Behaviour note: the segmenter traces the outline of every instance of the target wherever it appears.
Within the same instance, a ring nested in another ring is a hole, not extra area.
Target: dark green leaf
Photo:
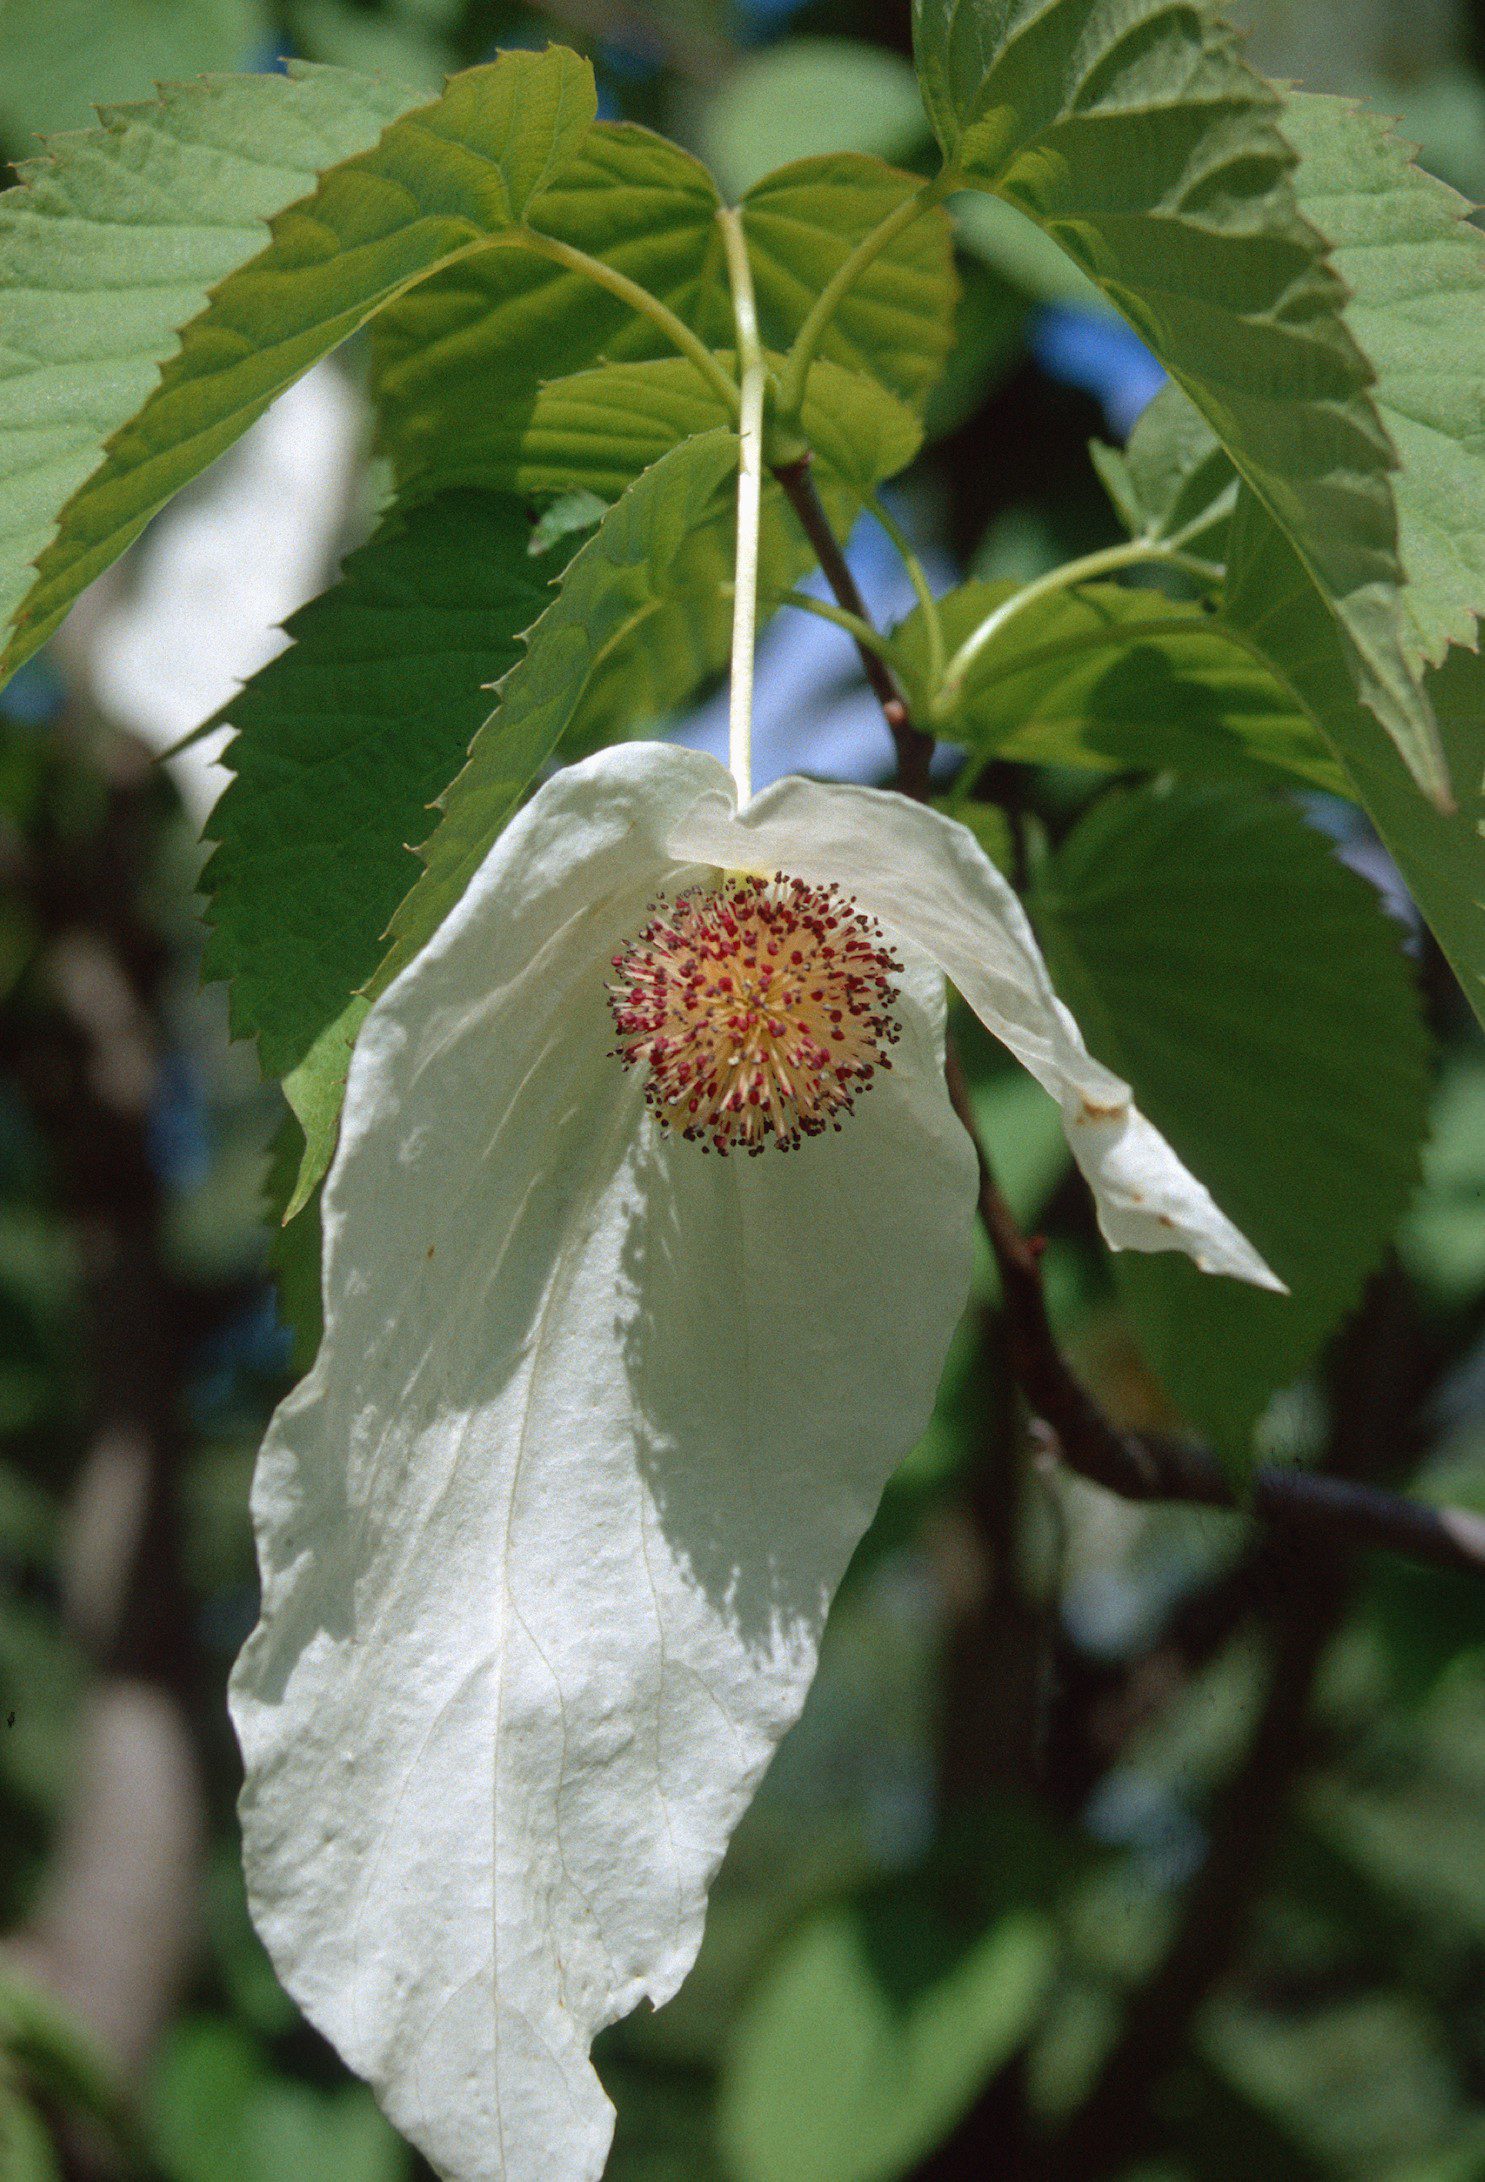
[[[645,720],[661,717],[727,657],[732,605],[722,585],[730,566],[737,439],[729,430],[714,430],[673,448],[630,488],[574,556],[556,598],[530,633],[524,656],[500,686],[497,706],[473,743],[469,763],[441,800],[442,818],[422,851],[426,868],[392,922],[393,944],[370,989],[378,993],[431,936],[460,895],[539,770],[559,748],[574,757]],[[762,574],[765,595],[789,579],[792,570],[776,511],[764,545],[775,565]]]
[[[1172,1255],[1117,1258],[1120,1284],[1151,1360],[1183,1409],[1236,1455],[1271,1395],[1303,1371],[1377,1264],[1414,1188],[1427,1121],[1428,1043],[1400,933],[1365,882],[1339,864],[1328,843],[1284,803],[1230,789],[1185,787],[1114,794],[1093,809],[1042,874],[1032,909],[1058,986],[1097,1055],[1133,1083],[1139,1103],[1292,1291],[1284,1298],[1204,1275]]]
[[[207,830],[217,845],[202,877],[212,931],[204,971],[230,981],[233,1031],[257,1037],[264,1070],[279,1077],[306,1067],[295,1105],[313,1138],[321,1068],[343,1081],[346,1054],[321,1049],[314,1069],[306,1063],[322,1036],[335,1045],[334,1025],[376,967],[390,916],[418,876],[410,846],[427,830],[427,810],[458,772],[489,706],[488,691],[518,658],[518,637],[544,612],[561,556],[533,560],[528,551],[530,525],[519,502],[461,492],[391,516],[373,541],[350,559],[340,582],[290,621],[292,642],[223,711],[238,732],[225,758],[236,776],[215,808]]]

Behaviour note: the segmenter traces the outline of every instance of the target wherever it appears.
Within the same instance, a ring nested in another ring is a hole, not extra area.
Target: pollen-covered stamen
[[[899,1037],[892,1006],[902,966],[886,947],[880,928],[838,889],[778,876],[731,878],[715,889],[698,889],[654,905],[651,920],[614,960],[609,999],[619,1037],[617,1058],[647,1071],[646,1100],[661,1124],[718,1151],[762,1152],[770,1139],[784,1150],[842,1124]]]

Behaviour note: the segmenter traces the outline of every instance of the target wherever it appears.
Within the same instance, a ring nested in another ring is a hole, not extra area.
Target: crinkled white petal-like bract
[[[941,968],[1059,1098],[1113,1240],[1181,1244],[1230,1270],[1264,1270],[1078,1040],[1013,898],[960,829],[887,795],[783,782],[737,818],[728,776],[697,752],[631,744],[558,774],[511,824],[440,933],[370,1012],[353,1057],[340,1151],[326,1190],[325,1336],[315,1369],[274,1418],[254,1485],[264,1604],[231,1693],[247,1771],[242,1810],[253,1915],[288,1988],[450,2182],[597,2182],[613,2118],[587,2054],[593,2033],[640,2001],[670,1996],[696,1956],[708,1884],[765,1764],[805,1699],[828,1603],[890,1472],[926,1424],[947,1344],[968,1292],[975,1161],[943,1089]],[[896,1004],[903,1038],[842,1131],[754,1159],[710,1157],[648,1117],[641,1082],[616,1062],[605,984],[653,898],[715,878],[717,864],[842,885],[882,923],[906,964]]]
[[[369,1016],[354,1056],[340,1153],[326,1194],[326,1333],[317,1366],[273,1422],[254,1493],[264,1581],[263,1619],[237,1670],[232,1703],[248,1771],[243,1810],[252,1909],[284,1982],[440,2170],[461,2182],[586,2182],[602,2172],[613,2116],[586,2056],[596,2028],[679,1985],[699,1945],[706,1890],[741,1810],[807,1692],[827,1605],[892,1468],[923,1429],[969,1278],[974,1161],[943,1093],[940,979],[920,965],[904,979],[898,1056],[844,1132],[785,1156],[721,1160],[655,1129],[636,1080],[614,1061],[604,980],[656,890],[678,879],[663,835],[719,772],[709,757],[635,745],[557,776],[510,827],[449,922]]]

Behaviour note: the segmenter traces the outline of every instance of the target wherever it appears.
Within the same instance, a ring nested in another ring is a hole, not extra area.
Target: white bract
[[[698,752],[630,744],[558,773],[512,823],[435,939],[370,1012],[353,1057],[339,1154],[325,1192],[325,1336],[315,1369],[275,1416],[254,1487],[264,1612],[234,1676],[233,1709],[247,1765],[243,1812],[252,1911],[284,1983],[452,2182],[591,2182],[603,2172],[613,2114],[587,2056],[593,2033],[639,2003],[673,1995],[697,1954],[707,1889],[735,1824],[808,1691],[828,1604],[891,1471],[926,1426],[948,1342],[969,1290],[976,1162],[943,1088],[943,974],[1056,1098],[1112,1244],[1185,1250],[1203,1267],[1274,1286],[1273,1277],[1084,1044],[1054,993],[1018,901],[963,827],[890,793],[785,779],[738,813],[730,775]],[[902,963],[894,1005],[901,1036],[842,1124],[782,1155],[717,1158],[649,1114],[641,1072],[617,1060],[608,986],[655,900],[718,884],[721,873],[784,874],[852,896]]]

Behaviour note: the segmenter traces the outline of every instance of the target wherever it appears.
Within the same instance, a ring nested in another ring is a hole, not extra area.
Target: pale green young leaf
[[[378,317],[373,333],[374,386],[385,445],[404,484],[457,475],[479,476],[489,440],[508,453],[545,388],[601,364],[674,357],[674,347],[654,323],[583,273],[513,249],[464,256],[393,301]],[[662,137],[634,124],[601,122],[592,127],[542,196],[542,233],[609,263],[718,345],[735,344],[717,213],[722,199],[701,163]]]
[[[859,242],[921,191],[919,178],[863,155],[841,153],[797,162],[754,184],[742,202],[764,344],[784,351],[789,347],[822,290]],[[931,206],[902,229],[846,290],[822,334],[817,354],[880,382],[920,412],[943,369],[953,340],[959,285],[954,269],[952,226],[942,206]]]
[[[237,438],[280,391],[394,297],[452,259],[516,236],[591,127],[595,96],[589,65],[559,47],[537,54],[517,51],[453,79],[442,98],[390,124],[373,148],[330,167],[313,194],[276,216],[271,245],[218,285],[207,308],[187,325],[153,395],[109,443],[106,458],[65,508],[58,535],[42,554],[7,660],[13,666],[55,628],[81,590],[131,542],[154,511]],[[54,282],[68,262],[63,235],[46,268]],[[409,95],[381,92],[396,108]]]
[[[611,501],[665,453],[685,440],[732,423],[732,410],[687,358],[672,355],[642,362],[602,364],[555,378],[511,401],[485,402],[475,428],[462,440],[445,417],[425,442],[426,460],[410,475],[404,492],[415,496],[465,485],[537,495],[583,490]],[[824,356],[812,367],[806,387],[801,426],[826,474],[863,493],[910,463],[922,439],[917,416],[876,378],[848,370]],[[722,366],[731,367],[730,351],[716,351]]]
[[[234,776],[207,823],[215,848],[202,873],[211,933],[204,974],[229,980],[232,1030],[256,1037],[264,1071],[280,1077],[301,1068],[375,968],[389,919],[419,873],[410,845],[425,834],[428,809],[458,772],[490,704],[489,688],[516,663],[519,637],[546,609],[563,554],[532,558],[525,510],[508,499],[461,492],[390,517],[375,538],[350,559],[339,582],[289,622],[290,644],[221,711],[237,732],[224,757]],[[305,1105],[320,1071],[311,1068],[293,1105],[313,1138],[315,1112]]]
[[[98,107],[151,98],[158,83],[178,84],[188,78],[242,67],[271,34],[266,0],[113,0],[101,7],[96,0],[0,0],[0,142],[15,158],[35,152],[35,136],[91,126]]]
[[[1143,411],[1123,451],[1096,441],[1089,446],[1094,465],[1121,521],[1132,537],[1167,540],[1179,534],[1187,548],[1213,560],[1222,558],[1237,491],[1237,479],[1230,459],[1214,431],[1180,387],[1168,384]]]
[[[1356,796],[1363,803],[1450,962],[1475,1012],[1485,1021],[1485,658],[1470,650],[1456,649],[1427,678],[1453,776],[1456,808],[1445,814],[1418,797],[1397,753],[1366,709],[1357,703],[1334,627],[1320,609],[1292,547],[1251,494],[1243,493],[1234,520],[1224,618],[1255,648],[1267,656],[1340,755]]]
[[[1010,620],[973,663],[956,710],[943,722],[943,733],[981,758],[1086,766],[1105,771],[1172,771],[1196,777],[1273,780],[1276,774],[1344,795],[1349,784],[1304,706],[1279,676],[1210,614],[1152,590],[1104,583],[1047,595]],[[946,595],[939,607],[950,648],[1015,592],[1015,585],[971,582]],[[927,647],[920,609],[896,631],[893,649],[908,686],[921,705],[926,698]]]
[[[1407,585],[1403,600],[1415,657],[1437,665],[1450,644],[1471,644],[1485,604],[1485,235],[1471,223],[1468,200],[1417,166],[1381,117],[1347,100],[1292,92],[1286,100],[1283,129],[1302,155],[1295,179],[1301,208],[1330,243],[1334,263],[1350,291],[1346,319],[1377,373],[1376,403],[1402,463],[1394,483]]]
[[[1129,1078],[1144,1109],[1290,1287],[1288,1297],[1197,1277],[1172,1260],[1117,1261],[1118,1278],[1148,1355],[1184,1411],[1236,1456],[1271,1394],[1297,1377],[1350,1307],[1379,1260],[1415,1186],[1427,1120],[1430,1049],[1400,931],[1367,883],[1339,864],[1329,843],[1284,803],[1235,790],[1184,785],[1119,793],[1096,805],[1041,875],[1032,911],[1058,986],[1100,1058]]]
[[[1279,96],[1253,74],[1204,0],[914,0],[915,47],[926,103],[953,179],[993,192],[1043,226],[1117,306],[1207,418],[1244,476],[1294,543],[1304,569],[1337,622],[1357,687],[1430,794],[1446,794],[1435,723],[1405,646],[1391,444],[1369,393],[1371,370],[1343,318],[1346,291],[1296,202]]]
[[[293,76],[239,77],[177,87],[155,104],[114,112],[100,129],[59,140],[0,201],[0,629],[11,622],[32,584],[32,564],[53,539],[60,511],[100,462],[106,444],[150,398],[182,327],[203,308],[212,289],[263,247],[269,218],[313,187],[319,168],[365,150],[408,101],[384,85],[325,69],[297,70]],[[6,672],[41,641],[30,627],[11,642]]]

